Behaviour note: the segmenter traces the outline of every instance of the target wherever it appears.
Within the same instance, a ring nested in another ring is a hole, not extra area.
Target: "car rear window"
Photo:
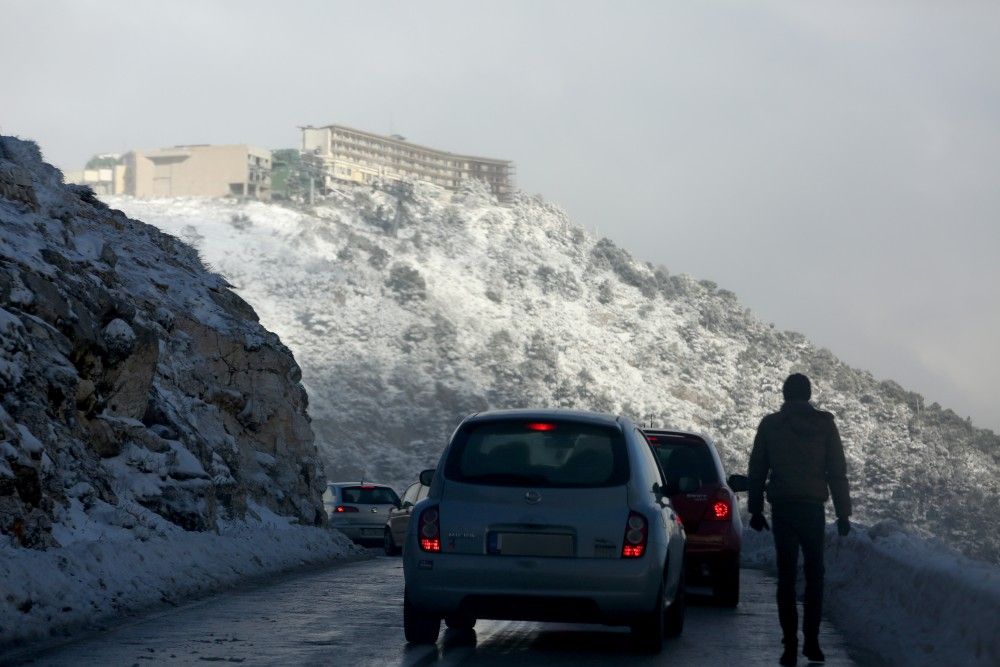
[[[686,436],[677,436],[648,434],[647,438],[659,460],[668,484],[673,483],[683,491],[694,490],[708,484],[715,484],[720,482],[714,460],[708,446],[704,441]]]
[[[618,429],[606,426],[568,421],[536,420],[498,420],[472,423],[463,427],[455,437],[445,467],[445,475],[448,479],[461,482],[502,486],[562,487],[576,488],[624,485],[628,478],[628,462],[623,435]]]
[[[392,489],[384,487],[369,487],[354,486],[350,487],[342,487],[341,492],[342,502],[346,503],[367,504],[398,504],[399,500],[397,495]]]

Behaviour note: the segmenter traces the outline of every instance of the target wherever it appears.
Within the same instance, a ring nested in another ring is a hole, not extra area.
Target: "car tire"
[[[686,580],[684,568],[681,566],[678,584],[678,589],[673,602],[666,610],[664,616],[664,633],[667,638],[674,638],[680,636],[683,631],[685,611],[686,611]]]
[[[631,627],[634,646],[640,652],[648,654],[657,654],[662,651],[666,619],[665,614],[665,582],[661,581],[657,596],[657,602],[654,610],[645,614]]]
[[[734,563],[727,566],[717,577],[713,584],[713,596],[714,600],[719,606],[731,608],[737,607],[739,603],[740,591],[740,571],[738,563]]]
[[[445,617],[445,623],[448,628],[456,630],[470,630],[474,629],[476,623],[476,619],[465,615],[454,615]]]
[[[383,545],[385,554],[387,556],[395,556],[400,554],[401,550],[395,545],[391,530],[389,528],[385,528],[384,533]]]
[[[440,630],[440,617],[432,615],[413,606],[409,599],[408,594],[404,591],[403,619],[404,623],[404,635],[407,642],[414,644],[433,644],[437,641]]]

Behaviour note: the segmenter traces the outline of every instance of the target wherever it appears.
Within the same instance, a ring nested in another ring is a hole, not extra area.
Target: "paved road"
[[[38,665],[134,665],[232,663],[260,665],[397,665],[411,667],[430,665],[601,665],[626,656],[631,665],[776,665],[779,648],[773,581],[760,571],[743,570],[743,596],[738,610],[719,609],[695,602],[689,605],[683,637],[668,641],[661,656],[649,656],[632,653],[627,629],[501,621],[479,621],[474,633],[443,632],[436,646],[408,647],[403,638],[401,612],[403,581],[400,559],[380,557],[285,579],[275,584],[227,593],[143,618],[120,627],[31,657],[26,663]],[[821,639],[830,666],[852,665],[842,636],[824,623]]]

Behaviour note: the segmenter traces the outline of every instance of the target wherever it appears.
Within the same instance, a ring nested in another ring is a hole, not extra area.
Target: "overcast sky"
[[[851,3],[455,2],[153,2],[0,0],[0,131],[37,140],[48,160],[65,169],[79,169],[91,154],[187,143],[252,143],[272,148],[296,146],[299,125],[341,123],[377,132],[397,132],[418,143],[516,161],[519,187],[564,206],[574,220],[671,271],[715,280],[768,322],[803,333],[851,364],[893,379],[985,427],[1000,428],[1000,130],[1000,5],[950,3]]]

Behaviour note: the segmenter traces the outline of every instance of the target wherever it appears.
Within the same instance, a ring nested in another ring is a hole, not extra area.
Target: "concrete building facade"
[[[141,198],[182,197],[222,197],[233,196],[270,199],[271,189],[271,152],[266,149],[245,145],[184,145],[171,148],[143,151],[132,151],[121,157],[124,168],[122,193]]]
[[[302,153],[316,164],[323,187],[329,188],[335,180],[369,184],[377,179],[399,180],[412,179],[426,181],[454,191],[463,180],[474,179],[485,181],[501,201],[507,201],[513,191],[514,166],[511,161],[456,154],[414,144],[397,135],[385,136],[362,131],[339,125],[329,125],[321,127],[302,126]]]

